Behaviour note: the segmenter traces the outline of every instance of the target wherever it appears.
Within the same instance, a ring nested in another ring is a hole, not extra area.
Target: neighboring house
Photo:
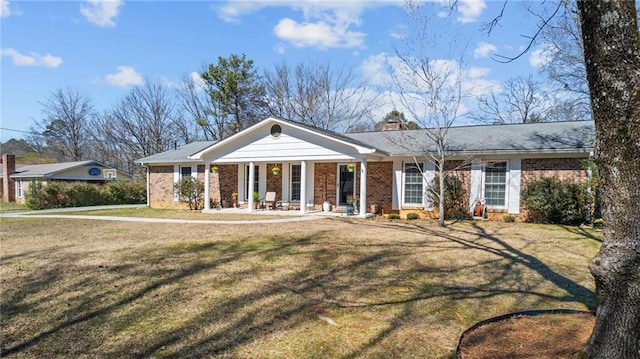
[[[102,183],[113,180],[134,180],[135,176],[95,161],[82,161],[44,164],[22,165],[15,164],[15,156],[6,154],[2,156],[2,167],[0,173],[0,178],[2,178],[2,197],[4,202],[10,202],[25,203],[24,194],[28,191],[29,185],[32,181],[39,181],[46,184],[52,181],[76,181],[95,183]]]
[[[176,149],[140,159],[135,161],[147,168],[148,205],[152,207],[181,207],[173,185],[187,175],[205,183],[205,210],[237,194],[237,205],[254,210],[253,191],[259,192],[261,198],[268,192],[276,192],[277,200],[283,202],[284,208],[298,208],[301,213],[322,208],[323,201],[330,202],[334,210],[344,210],[348,196],[355,194],[360,197],[359,212],[363,217],[373,204],[384,213],[420,210],[435,216],[434,205],[426,199],[425,193],[436,174],[434,163],[428,161],[425,153],[436,149],[424,130],[404,130],[392,124],[380,132],[338,134],[290,121],[270,117],[222,141],[195,142]],[[500,218],[506,214],[517,216],[522,213],[520,195],[527,182],[553,176],[563,180],[586,182],[587,175],[580,161],[589,157],[593,147],[594,125],[592,121],[451,127],[446,137],[449,155],[446,164],[464,184],[470,212],[477,200],[486,203],[489,217]],[[349,172],[349,164],[355,164],[355,172]],[[278,166],[279,174],[271,170]]]

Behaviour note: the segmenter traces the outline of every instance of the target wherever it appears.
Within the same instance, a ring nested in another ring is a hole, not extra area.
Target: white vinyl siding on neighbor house
[[[425,186],[423,174],[424,165],[422,164],[417,165],[414,163],[405,163],[404,168],[403,205],[424,205],[424,186]]]

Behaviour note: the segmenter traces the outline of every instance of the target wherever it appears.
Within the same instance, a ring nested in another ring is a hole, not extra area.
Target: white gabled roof
[[[269,117],[240,132],[213,144],[187,157],[192,160],[200,160],[206,157],[210,157],[217,152],[213,157],[223,161],[226,157],[230,162],[243,159],[243,153],[252,158],[263,160],[275,160],[285,157],[292,159],[299,155],[303,155],[307,158],[324,159],[352,158],[356,156],[361,157],[381,151],[364,143],[334,132],[326,131],[295,122],[272,117]],[[278,124],[282,129],[282,139],[273,138],[270,133],[271,127]]]

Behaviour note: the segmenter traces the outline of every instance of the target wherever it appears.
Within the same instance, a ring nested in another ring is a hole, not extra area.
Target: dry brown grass
[[[462,341],[459,354],[462,359],[505,359],[516,358],[547,359],[570,358],[581,349],[588,340],[595,322],[595,317],[591,314],[557,314],[542,314],[534,316],[517,316],[483,325],[465,335]]]
[[[125,357],[321,358],[452,358],[460,334],[475,322],[503,313],[532,309],[562,308],[585,309],[595,307],[592,279],[586,265],[598,248],[600,233],[571,227],[460,222],[441,230],[434,221],[395,222],[346,218],[336,218],[300,223],[241,225],[188,225],[111,222],[70,219],[2,218],[0,276],[2,281],[1,314],[2,356],[19,358],[64,357],[118,358]]]

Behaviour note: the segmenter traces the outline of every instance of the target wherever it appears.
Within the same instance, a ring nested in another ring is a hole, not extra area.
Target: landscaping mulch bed
[[[461,338],[457,355],[457,359],[520,359],[528,358],[545,359],[563,359],[570,358],[582,348],[587,342],[594,326],[595,319],[593,313],[587,312],[550,312],[539,314],[535,313],[527,314],[516,314],[512,316],[500,317],[495,321],[489,320],[482,322],[466,331]]]

